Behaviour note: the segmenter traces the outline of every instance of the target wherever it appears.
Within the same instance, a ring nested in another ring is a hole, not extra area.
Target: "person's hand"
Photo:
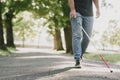
[[[100,16],[100,11],[98,9],[96,12],[96,18],[99,18]]]
[[[71,10],[70,14],[71,18],[76,18],[76,11],[75,10]]]

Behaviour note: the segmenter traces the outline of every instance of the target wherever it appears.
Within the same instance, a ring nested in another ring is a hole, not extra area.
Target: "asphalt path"
[[[59,52],[54,51],[51,49],[47,49],[29,48],[17,48],[17,51],[13,52],[11,56],[5,57],[1,57],[0,60],[0,80],[120,80],[120,65],[118,64],[109,63],[110,66],[113,71],[111,74],[108,68],[107,69],[103,62],[99,61],[95,61],[86,59],[84,58],[81,63],[82,64],[82,68],[74,68],[74,60],[72,56],[68,56],[61,54],[65,52],[61,52],[63,51]]]

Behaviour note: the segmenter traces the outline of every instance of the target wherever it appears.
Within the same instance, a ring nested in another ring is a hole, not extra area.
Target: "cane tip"
[[[110,73],[113,73],[113,70],[110,70]]]

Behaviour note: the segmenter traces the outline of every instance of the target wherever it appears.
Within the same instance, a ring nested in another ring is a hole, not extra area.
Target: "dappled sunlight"
[[[18,53],[16,57],[14,58],[19,59],[32,59],[45,58],[56,58],[67,59],[71,57],[66,57],[59,54],[62,54],[66,52],[64,51],[57,51],[50,49],[46,49],[32,48],[16,48],[19,50],[14,53]],[[21,54],[25,54],[27,56],[18,56]],[[37,54],[36,55],[36,56],[33,55]],[[54,53],[54,57],[53,55]],[[41,54],[42,54],[42,55],[41,56]]]
[[[45,53],[54,54],[58,54],[65,53],[65,51],[64,50],[60,51],[57,51],[50,48],[51,49],[43,48],[45,49],[41,48],[43,49],[39,48],[17,48],[18,52],[17,50],[16,53],[28,53],[28,54],[33,52],[34,53],[38,52],[41,53]]]
[[[91,64],[87,65],[83,64],[81,69],[78,69],[74,68],[73,62],[70,64],[63,64],[59,65],[61,64],[54,66],[49,67],[52,69],[59,69],[57,68],[64,69],[66,67],[70,67],[72,68],[68,71],[71,71],[76,72],[74,71],[80,72],[78,71],[83,72],[93,72],[91,73],[95,72],[99,72],[100,73],[101,72],[106,73],[110,73],[109,68],[108,70],[105,66],[101,65],[97,64],[99,65],[93,64]],[[114,73],[116,73],[120,72],[120,69],[115,68],[111,68],[111,71],[112,69]],[[91,65],[92,65],[92,66],[91,67]]]
[[[63,78],[64,76],[68,77],[68,74],[65,74],[65,73],[70,71],[72,68],[73,67],[62,67],[64,68],[60,68],[54,69],[55,70],[50,69],[49,74],[48,76],[42,77],[38,77],[34,80],[59,80]]]
[[[84,67],[80,70],[82,71],[95,72],[101,72],[110,73],[110,70],[105,67],[91,67],[91,68],[88,66],[82,66]],[[112,69],[114,73],[115,72],[116,74],[116,72],[120,72],[120,69]]]
[[[119,80],[120,76],[120,60],[119,56],[120,50],[120,9],[120,0],[100,0],[100,17],[96,19],[96,12],[99,12],[99,9],[96,9],[96,3],[93,7],[93,14],[94,22],[92,30],[93,31],[90,37],[90,42],[85,52],[86,54],[82,56],[78,56],[83,58],[80,61],[80,66],[83,68],[76,68],[75,63],[76,65],[76,59],[74,59],[74,52],[72,46],[72,26],[70,23],[71,19],[69,19],[69,4],[67,0],[34,0],[0,0],[0,19],[1,17],[0,24],[0,47],[2,50],[5,46],[8,50],[10,55],[4,57],[0,56],[0,80]],[[17,50],[12,50],[7,47],[13,47]],[[7,54],[0,50],[0,54]],[[87,17],[80,13],[82,17],[86,18]],[[102,53],[104,59],[100,58]],[[85,33],[83,28],[81,32]],[[113,70],[113,73],[110,73],[110,70]],[[82,53],[79,50],[78,53]],[[76,25],[80,27],[77,23]],[[85,26],[82,27],[86,29]],[[82,49],[84,49],[84,44]],[[107,64],[108,61],[108,66]]]
[[[78,76],[85,78],[87,77],[94,78],[94,76],[101,75],[100,78],[103,77],[104,74],[106,74],[105,76],[109,74],[111,74],[107,68],[106,69],[105,65],[98,62],[94,62],[83,59],[82,63],[82,68],[80,69],[74,67],[75,62],[74,61],[73,56],[70,56],[58,55],[62,53],[63,52],[56,53],[53,49],[53,51],[48,49],[44,50],[46,49],[41,50],[43,49],[26,48],[19,48],[17,52],[14,54],[17,56],[11,57],[0,61],[4,61],[3,65],[2,62],[0,68],[3,69],[5,75],[4,76],[0,75],[0,76],[4,78],[4,77],[9,78],[12,80],[16,79],[17,80],[21,79],[19,78],[24,78],[26,80],[30,78],[32,80],[62,80],[62,79],[63,78],[67,78],[71,77]],[[111,68],[113,71],[114,76],[115,74],[120,73],[120,70],[117,68]],[[64,80],[66,80],[67,79],[63,79]],[[73,78],[72,80],[74,80]],[[52,53],[53,52],[55,53]],[[2,67],[3,66],[5,67]]]
[[[74,66],[74,61],[64,61],[62,62],[54,62],[55,65],[48,68],[56,69],[61,68],[69,67],[73,68]]]
[[[68,59],[70,57],[60,56],[55,56],[51,55],[53,56],[32,56],[20,57],[15,57],[18,59],[31,59],[44,58],[49,58],[47,59],[54,58],[59,58],[64,59]]]
[[[94,63],[90,63],[87,62],[83,63],[83,66],[96,67],[104,67],[104,65]]]
[[[84,80],[84,79],[87,80],[90,78],[92,80],[91,78],[95,79],[95,80],[99,79],[98,80],[100,79],[103,80],[102,78],[106,78],[104,80],[111,80],[111,77],[114,78],[112,77],[116,78],[115,74],[119,73],[120,71],[120,70],[116,69],[111,69],[115,72],[112,74],[108,71],[110,70],[105,69],[107,68],[95,67],[89,68],[89,66],[83,66],[83,68],[79,69],[77,69],[68,65],[69,66],[64,65],[61,65],[57,66],[52,66],[50,69],[49,75],[44,77],[38,77],[34,80],[67,80],[65,79],[70,80],[74,80],[74,79],[81,80],[83,79]],[[113,75],[114,73],[114,77]],[[73,79],[71,79],[72,77]],[[103,75],[105,76],[102,76]],[[113,76],[110,76],[111,75]],[[100,77],[101,76],[103,77]]]

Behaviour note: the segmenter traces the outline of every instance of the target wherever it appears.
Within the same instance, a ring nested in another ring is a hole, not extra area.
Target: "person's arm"
[[[70,15],[72,18],[76,18],[76,12],[74,4],[74,0],[68,0],[68,2],[70,9],[71,10]]]
[[[97,19],[100,15],[100,11],[99,4],[99,0],[93,0],[94,3],[96,8],[96,17]]]

